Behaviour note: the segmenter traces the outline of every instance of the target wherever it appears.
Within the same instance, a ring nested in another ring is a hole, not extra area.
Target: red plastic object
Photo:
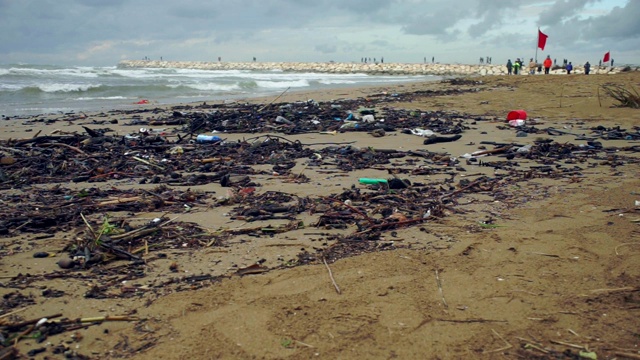
[[[514,111],[510,111],[507,116],[507,121],[514,120],[525,120],[527,119],[527,115],[526,111],[522,110],[512,110]]]

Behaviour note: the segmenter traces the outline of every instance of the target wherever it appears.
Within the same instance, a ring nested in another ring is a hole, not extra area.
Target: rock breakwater
[[[178,61],[131,60],[123,60],[118,64],[118,68],[171,68],[209,70],[241,70],[264,71],[278,70],[288,72],[350,73],[360,73],[380,75],[425,75],[448,76],[474,76],[507,75],[505,65],[487,64],[469,65],[463,64],[417,63],[354,63],[320,62],[313,63],[301,62],[213,62]],[[623,68],[616,68],[592,66],[591,73],[595,74],[612,73],[619,73]],[[582,66],[577,66],[573,69],[575,74],[585,73]],[[552,74],[565,74],[564,69],[556,69],[551,71]]]

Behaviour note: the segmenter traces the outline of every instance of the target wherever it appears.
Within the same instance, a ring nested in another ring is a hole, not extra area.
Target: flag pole
[[[540,30],[538,26],[538,38],[536,42],[535,60],[535,61],[537,65],[537,55],[539,44]]]

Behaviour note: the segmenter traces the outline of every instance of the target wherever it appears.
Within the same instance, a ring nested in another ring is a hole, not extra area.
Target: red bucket
[[[512,110],[514,111],[510,111],[507,116],[507,121],[514,120],[526,120],[527,118],[527,113],[523,110]]]

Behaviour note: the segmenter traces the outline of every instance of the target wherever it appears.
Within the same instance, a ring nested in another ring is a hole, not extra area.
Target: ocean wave
[[[76,98],[76,100],[81,101],[85,101],[104,100],[118,100],[135,99],[137,99],[133,97],[119,96],[108,96],[104,97],[80,97]]]
[[[294,88],[309,87],[310,85],[309,81],[305,79],[299,79],[301,80],[289,81],[255,81],[259,88],[274,89],[282,89],[292,87]]]
[[[318,83],[327,85],[338,84],[355,84],[359,82],[352,80],[344,80],[332,79],[328,79],[326,80],[319,80]]]
[[[50,84],[40,84],[36,87],[41,91],[48,93],[62,92],[66,93],[71,92],[84,92],[93,89],[101,87],[103,85],[85,84],[52,83]]]
[[[32,77],[36,77],[40,78],[45,77],[72,77],[91,78],[95,78],[99,76],[97,73],[85,71],[77,68],[51,69],[29,68],[19,68],[13,67],[8,69],[8,71],[5,75],[25,76]]]
[[[207,83],[200,83],[196,84],[191,84],[185,85],[186,87],[198,90],[207,91],[228,91],[239,90],[240,88],[239,84],[236,83],[232,84],[227,84]]]

